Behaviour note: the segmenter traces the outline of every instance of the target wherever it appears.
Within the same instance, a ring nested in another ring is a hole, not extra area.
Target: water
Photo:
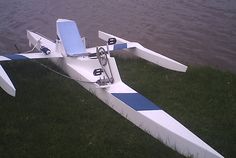
[[[55,21],[59,18],[66,18],[75,20],[78,23],[81,34],[86,37],[88,46],[94,46],[102,43],[97,37],[97,31],[100,30],[119,36],[132,41],[137,41],[149,48],[162,54],[188,65],[207,65],[229,71],[236,72],[236,0],[147,0],[76,0],[0,0],[0,49],[1,53],[11,52],[15,51],[14,44],[17,43],[20,48],[24,50],[28,49],[28,42],[26,38],[26,28],[45,35],[52,39],[55,39],[56,33]]]

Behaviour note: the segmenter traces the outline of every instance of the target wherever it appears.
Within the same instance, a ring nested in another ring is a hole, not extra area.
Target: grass
[[[105,157],[113,158],[128,157],[145,158],[149,157],[168,158],[166,157],[176,158],[183,157],[139,129],[108,107],[102,102],[85,90],[77,83],[64,78],[46,70],[39,65],[29,62],[3,63],[5,69],[14,82],[17,89],[17,98],[12,98],[0,90],[0,158],[17,157]],[[236,154],[235,147],[236,137],[235,133],[236,119],[236,75],[226,72],[216,70],[206,67],[190,67],[187,73],[179,73],[163,69],[159,67],[141,60],[119,59],[117,62],[123,81],[153,101],[223,155],[226,157],[234,157]]]

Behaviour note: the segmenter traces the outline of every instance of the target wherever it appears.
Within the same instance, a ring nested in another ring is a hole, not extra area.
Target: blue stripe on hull
[[[121,50],[127,48],[127,43],[123,43],[121,44],[115,44],[114,46],[114,50]]]
[[[3,55],[3,56],[12,60],[25,60],[30,59],[22,55],[16,54],[10,54],[8,55]]]
[[[113,97],[114,96],[132,108],[137,111],[150,110],[160,110],[161,108],[140,94],[138,93],[112,93]]]

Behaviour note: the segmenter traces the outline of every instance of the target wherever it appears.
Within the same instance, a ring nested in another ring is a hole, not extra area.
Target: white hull
[[[169,115],[164,111],[160,109],[158,110],[143,110],[137,111],[118,98],[113,95],[113,93],[138,93],[131,89],[127,85],[120,81],[114,84],[108,89],[104,89],[96,88],[96,85],[90,85],[92,84],[77,82],[81,85],[86,89],[95,95],[106,104],[119,113],[124,117],[146,132],[162,142],[173,149],[186,156],[191,156],[201,158],[209,158],[222,157],[222,156],[196,136],[181,124]],[[66,69],[70,72],[68,74],[73,77],[74,76],[81,76],[81,80],[84,76],[69,67]]]
[[[118,70],[116,64],[115,59],[111,57],[108,58],[110,63],[112,72],[114,79],[114,83],[105,88],[98,87],[97,83],[95,83],[100,77],[92,75],[93,70],[100,67],[99,61],[95,59],[91,59],[87,57],[73,57],[75,58],[65,57],[61,59],[52,59],[52,61],[64,70],[70,76],[86,89],[95,95],[106,104],[143,130],[173,149],[186,156],[191,156],[197,158],[222,158],[223,156],[218,153],[208,145],[177,121],[157,106],[154,106],[153,103],[132,89],[122,82],[120,78]],[[54,52],[61,54],[60,49],[55,46],[56,44],[49,41],[41,44],[45,45]],[[43,38],[36,34],[29,32],[28,33],[30,36],[30,43],[34,43],[40,39],[38,38]]]

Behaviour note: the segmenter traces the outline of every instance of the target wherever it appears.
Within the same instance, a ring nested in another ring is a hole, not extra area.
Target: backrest
[[[66,53],[69,56],[78,56],[82,55],[86,53],[86,49],[80,35],[79,31],[75,22],[71,20],[62,19],[58,19],[57,22],[57,34],[62,43]]]

